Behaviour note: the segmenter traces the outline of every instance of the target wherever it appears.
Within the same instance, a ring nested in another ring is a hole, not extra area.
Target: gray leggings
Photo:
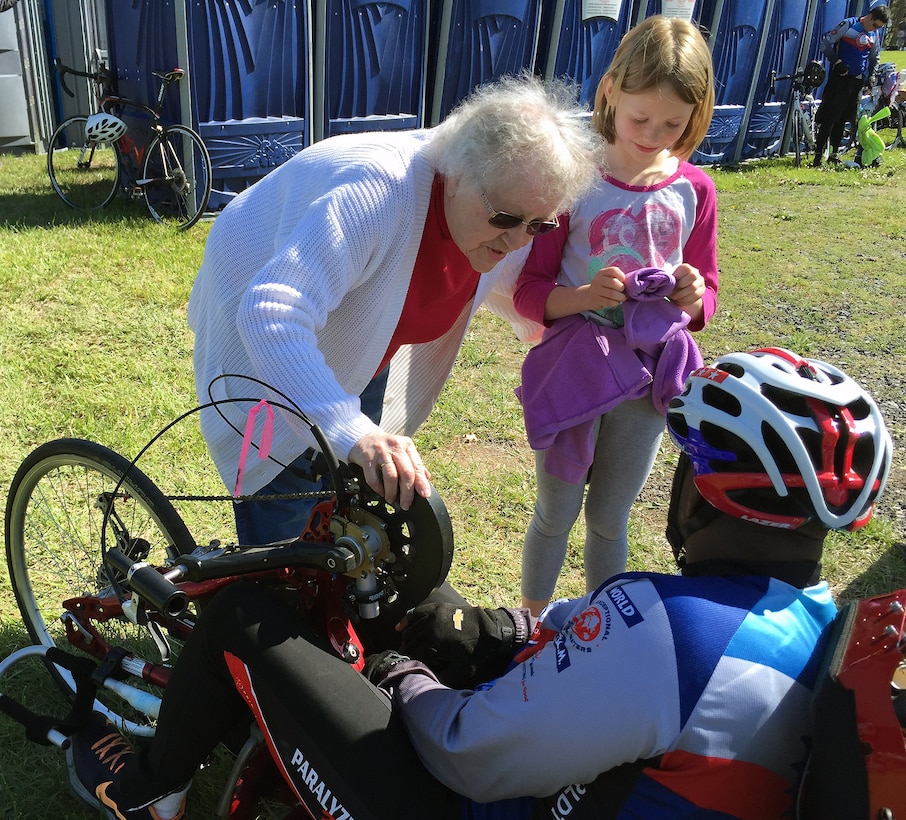
[[[646,481],[658,452],[665,424],[664,416],[655,409],[649,397],[624,402],[600,418],[593,463],[585,505],[586,537],[584,551],[586,590],[593,590],[609,577],[625,570],[628,552],[627,528],[631,509]],[[551,599],[567,550],[569,534],[578,517],[585,493],[585,483],[571,484],[545,472],[543,465],[545,451],[536,451],[537,499],[533,517],[525,538],[522,563],[522,596],[533,601]]]

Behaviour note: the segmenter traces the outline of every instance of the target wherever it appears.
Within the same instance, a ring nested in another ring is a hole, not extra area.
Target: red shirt
[[[447,332],[476,292],[480,274],[473,270],[467,258],[451,238],[444,213],[444,186],[442,176],[436,175],[434,181],[422,238],[405,302],[395,331],[378,371],[382,370],[402,345],[428,342],[438,339]]]

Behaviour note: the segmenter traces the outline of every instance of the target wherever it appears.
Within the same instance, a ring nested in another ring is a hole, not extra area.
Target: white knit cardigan
[[[427,213],[435,171],[428,152],[432,131],[337,136],[312,145],[235,198],[220,214],[212,228],[188,307],[189,323],[195,334],[194,367],[199,400],[264,396],[263,388],[244,379],[214,379],[225,374],[247,375],[262,380],[288,396],[320,427],[339,458],[346,459],[353,444],[376,426],[360,412],[359,395],[372,378],[387,349],[401,313],[413,271]],[[540,329],[517,315],[512,305],[512,287],[528,251],[527,246],[481,277],[477,292],[447,333],[433,342],[402,347],[392,360],[381,425],[387,432],[412,435],[430,412],[450,372],[472,315],[482,302],[511,322],[520,339],[536,338]],[[202,429],[215,464],[229,491],[234,491],[242,437],[251,403],[235,403],[202,412]],[[270,460],[250,456],[242,479],[242,493],[259,490],[314,441],[307,428],[289,414],[276,413]],[[256,431],[260,434],[264,413],[260,413]]]

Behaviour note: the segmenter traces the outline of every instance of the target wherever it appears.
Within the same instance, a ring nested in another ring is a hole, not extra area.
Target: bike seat
[[[185,71],[179,68],[175,68],[166,72],[151,72],[157,77],[168,82],[181,80],[185,76]]]

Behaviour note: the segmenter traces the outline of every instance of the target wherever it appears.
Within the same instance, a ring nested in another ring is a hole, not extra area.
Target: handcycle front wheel
[[[47,156],[48,173],[53,189],[68,206],[78,209],[98,209],[108,204],[118,192],[120,177],[120,149],[116,143],[97,143],[88,139],[86,133],[87,116],[75,116],[67,119],[56,130],[51,139]]]
[[[15,597],[29,635],[34,643],[74,651],[65,629],[63,601],[84,596],[107,597],[115,593],[101,557],[102,529],[107,546],[129,551],[131,557],[158,566],[169,558],[191,549],[192,538],[181,518],[157,486],[127,459],[97,443],[76,439],[59,439],[40,446],[23,461],[12,480],[8,496],[5,519],[6,560]],[[148,630],[122,617],[91,619],[91,623],[111,646],[123,647],[136,657],[159,663],[160,655]],[[151,721],[106,690],[99,690],[98,699],[128,731],[145,734]],[[74,692],[74,680],[53,666],[50,670],[66,694]],[[158,688],[137,680],[133,684],[159,695]],[[182,644],[175,637],[169,641],[175,658]]]
[[[198,134],[188,127],[181,125],[174,125],[166,128],[152,140],[145,153],[142,178],[139,182],[149,211],[156,221],[184,230],[195,224],[203,215],[210,197],[212,181],[212,164],[206,147]]]

